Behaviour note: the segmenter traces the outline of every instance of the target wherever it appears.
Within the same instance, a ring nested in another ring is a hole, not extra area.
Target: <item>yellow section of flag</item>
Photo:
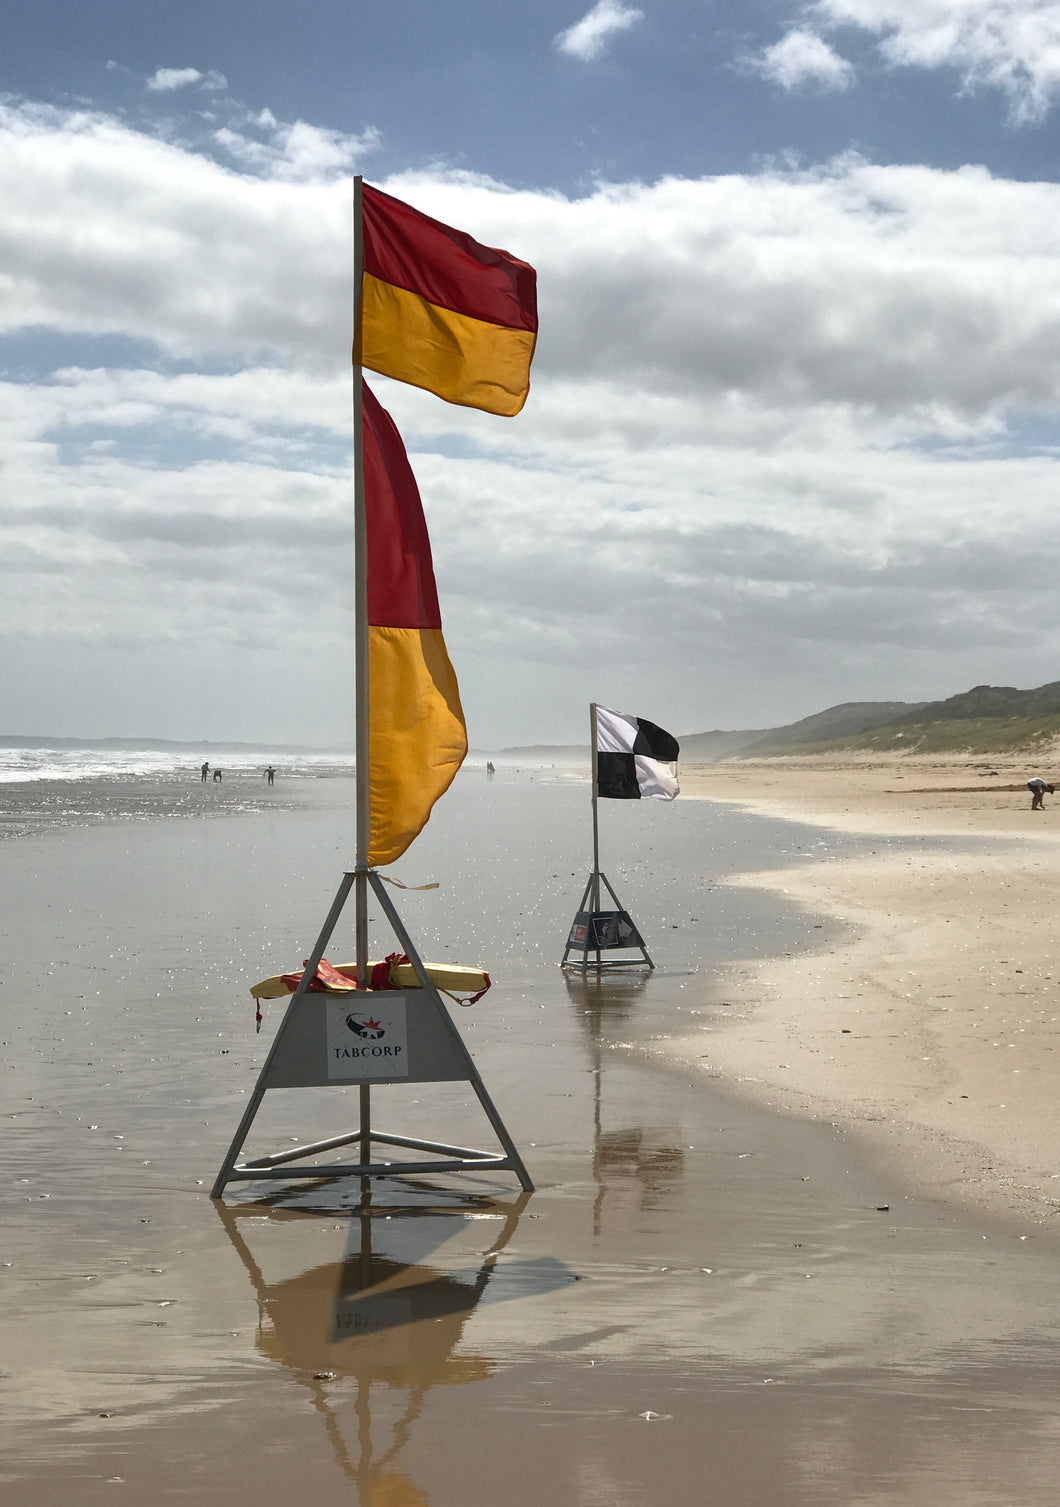
[[[368,631],[369,687],[370,835],[368,862],[370,866],[386,865],[401,856],[425,825],[434,803],[446,792],[467,753],[467,739],[456,678],[439,629],[372,626]]]
[[[524,405],[528,390],[528,373],[536,338],[535,332],[499,326],[434,305],[417,294],[392,285],[366,274],[363,280],[361,340],[355,356],[366,367],[388,377],[424,388],[451,402],[504,416],[515,416]]]

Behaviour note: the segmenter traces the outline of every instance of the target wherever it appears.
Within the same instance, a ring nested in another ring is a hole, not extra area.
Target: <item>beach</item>
[[[0,824],[0,1111],[4,1132],[0,1264],[0,1481],[18,1507],[94,1507],[100,1502],[282,1505],[303,1494],[328,1507],[457,1507],[499,1497],[510,1507],[626,1507],[760,1507],[1051,1506],[1060,1464],[1060,1278],[1042,1200],[1030,1185],[1006,1207],[919,1172],[929,1129],[896,1109],[877,1143],[826,1074],[816,1079],[804,1063],[825,1038],[790,1006],[789,974],[813,976],[872,936],[889,867],[1050,861],[1051,841],[1013,796],[1011,836],[954,828],[909,833],[907,813],[867,834],[825,826],[827,800],[791,799],[782,814],[749,811],[769,776],[739,766],[701,772],[718,799],[610,803],[600,819],[604,868],[644,934],[656,965],[594,979],[557,967],[591,857],[587,781],[533,768],[464,771],[393,878],[432,889],[394,890],[402,916],[427,956],[488,966],[495,983],[482,1002],[450,1013],[536,1185],[528,1194],[506,1173],[378,1178],[366,1197],[356,1179],[232,1183],[217,1202],[208,1193],[283,1014],[283,1001],[266,1001],[259,1035],[249,985],[305,958],[350,859],[352,782],[343,771],[280,773],[271,791],[256,768],[226,770],[223,790],[182,769],[2,795],[6,824]],[[400,1134],[488,1147],[491,1131],[464,1081],[374,1086],[374,1118]],[[270,1092],[246,1146],[251,1155],[350,1130],[357,1088]],[[835,1027],[904,1105],[920,1086],[892,1066],[912,1059],[848,986]],[[329,956],[343,961],[352,944],[345,918]],[[373,948],[393,946],[374,915]]]
[[[1056,1090],[1060,1056],[1060,969],[1053,926],[1060,898],[1060,806],[1031,811],[1026,779],[1038,770],[1014,755],[930,757],[894,754],[741,760],[683,771],[684,793],[850,833],[939,835],[967,842],[940,851],[894,852],[882,841],[858,856],[771,874],[731,876],[731,883],[769,889],[842,923],[845,935],[821,950],[736,971],[723,1027],[712,1035],[710,1067],[767,1102],[852,1128],[916,1186],[984,1210],[1030,1217],[1044,1234],[1060,1214],[1060,1104]],[[701,1055],[696,1037],[680,1048],[689,1061]]]

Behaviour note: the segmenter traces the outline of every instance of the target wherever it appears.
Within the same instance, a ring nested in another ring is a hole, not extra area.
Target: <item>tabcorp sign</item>
[[[371,993],[359,1000],[350,995],[326,1002],[326,1049],[327,1075],[330,1081],[351,1080],[409,1078],[409,1061],[406,1004],[404,995],[387,1000],[385,994]]]

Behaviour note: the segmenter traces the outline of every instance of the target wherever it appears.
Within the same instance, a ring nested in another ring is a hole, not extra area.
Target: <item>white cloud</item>
[[[555,37],[555,44],[559,51],[583,61],[591,61],[600,56],[609,40],[618,33],[627,30],[644,17],[641,10],[622,4],[620,0],[598,0],[596,4],[581,20]]]
[[[517,245],[541,268],[541,359],[551,374],[584,382],[622,371],[630,388],[685,398],[685,412],[735,393],[752,397],[774,414],[788,410],[800,417],[823,402],[858,411],[869,428],[899,423],[911,433],[951,432],[1015,406],[1056,402],[1060,365],[1048,352],[1060,299],[1060,186],[994,180],[983,168],[948,172],[919,167],[876,167],[852,156],[815,172],[766,173],[604,188],[577,202],[541,195],[499,194],[487,185],[449,184],[407,174],[394,189],[441,218],[458,206],[500,244]]]
[[[676,732],[714,725],[767,725],[838,700],[945,692],[990,678],[1025,684],[1057,678],[1060,518],[1055,507],[1060,430],[1060,185],[999,181],[984,170],[876,167],[850,156],[822,169],[602,187],[582,199],[510,189],[467,174],[409,173],[382,185],[428,212],[520,254],[540,269],[541,336],[529,405],[514,422],[451,407],[408,387],[377,384],[408,444],[428,511],[446,629],[477,743],[569,736],[604,679]],[[81,337],[80,356],[31,379],[0,345],[0,563],[0,696],[14,717],[17,665],[44,666],[53,696],[85,700],[71,678],[80,652],[157,654],[192,689],[206,644],[224,675],[231,736],[276,734],[259,702],[266,661],[270,704],[334,706],[338,735],[349,668],[350,193],[327,153],[305,153],[299,182],[275,159],[252,178],[102,116],[9,105],[0,115],[0,330],[32,354],[35,330]],[[131,727],[118,672],[95,688],[99,733]],[[206,735],[186,698],[159,735]],[[122,362],[82,342],[105,336],[140,342]],[[666,662],[634,648],[665,640]],[[1016,443],[1032,419],[1039,443]]]
[[[810,83],[827,89],[844,90],[854,81],[854,70],[851,64],[837,53],[817,33],[799,28],[789,32],[778,42],[764,51],[752,64],[756,70],[788,90]]]
[[[349,324],[348,266],[341,251],[352,213],[348,186],[258,180],[226,172],[207,159],[135,131],[102,116],[0,108],[0,186],[21,194],[0,228],[0,330],[38,324],[87,333],[120,332],[155,341],[172,354],[316,348],[322,352],[343,316]]]
[[[1013,119],[1020,123],[1041,119],[1053,105],[1060,82],[1060,0],[816,0],[805,12],[819,29],[855,28],[879,39],[880,54],[891,64],[931,69],[948,68],[958,71],[966,88],[990,87],[1006,95]]]
[[[145,87],[149,92],[171,92],[196,85],[203,90],[215,91],[227,88],[227,80],[224,75],[214,70],[210,70],[205,74],[194,68],[160,68],[147,79]]]
[[[350,174],[380,144],[380,133],[372,127],[357,136],[313,126],[301,121],[290,124],[277,122],[270,112],[262,111],[253,124],[268,135],[264,141],[228,127],[219,128],[215,133],[215,139],[239,166],[255,173],[295,182]]]

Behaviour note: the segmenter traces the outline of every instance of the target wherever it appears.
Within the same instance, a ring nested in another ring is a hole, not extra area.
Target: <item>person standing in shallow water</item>
[[[201,767],[200,774],[201,772],[201,781],[206,783],[209,772],[209,766],[208,762],[204,762]]]
[[[1040,777],[1034,777],[1026,783],[1032,794],[1031,809],[1043,809],[1043,797],[1045,793],[1054,794],[1054,786],[1046,782]]]
[[[274,783],[275,768],[270,765],[265,769],[264,773],[268,786],[272,786]]]

